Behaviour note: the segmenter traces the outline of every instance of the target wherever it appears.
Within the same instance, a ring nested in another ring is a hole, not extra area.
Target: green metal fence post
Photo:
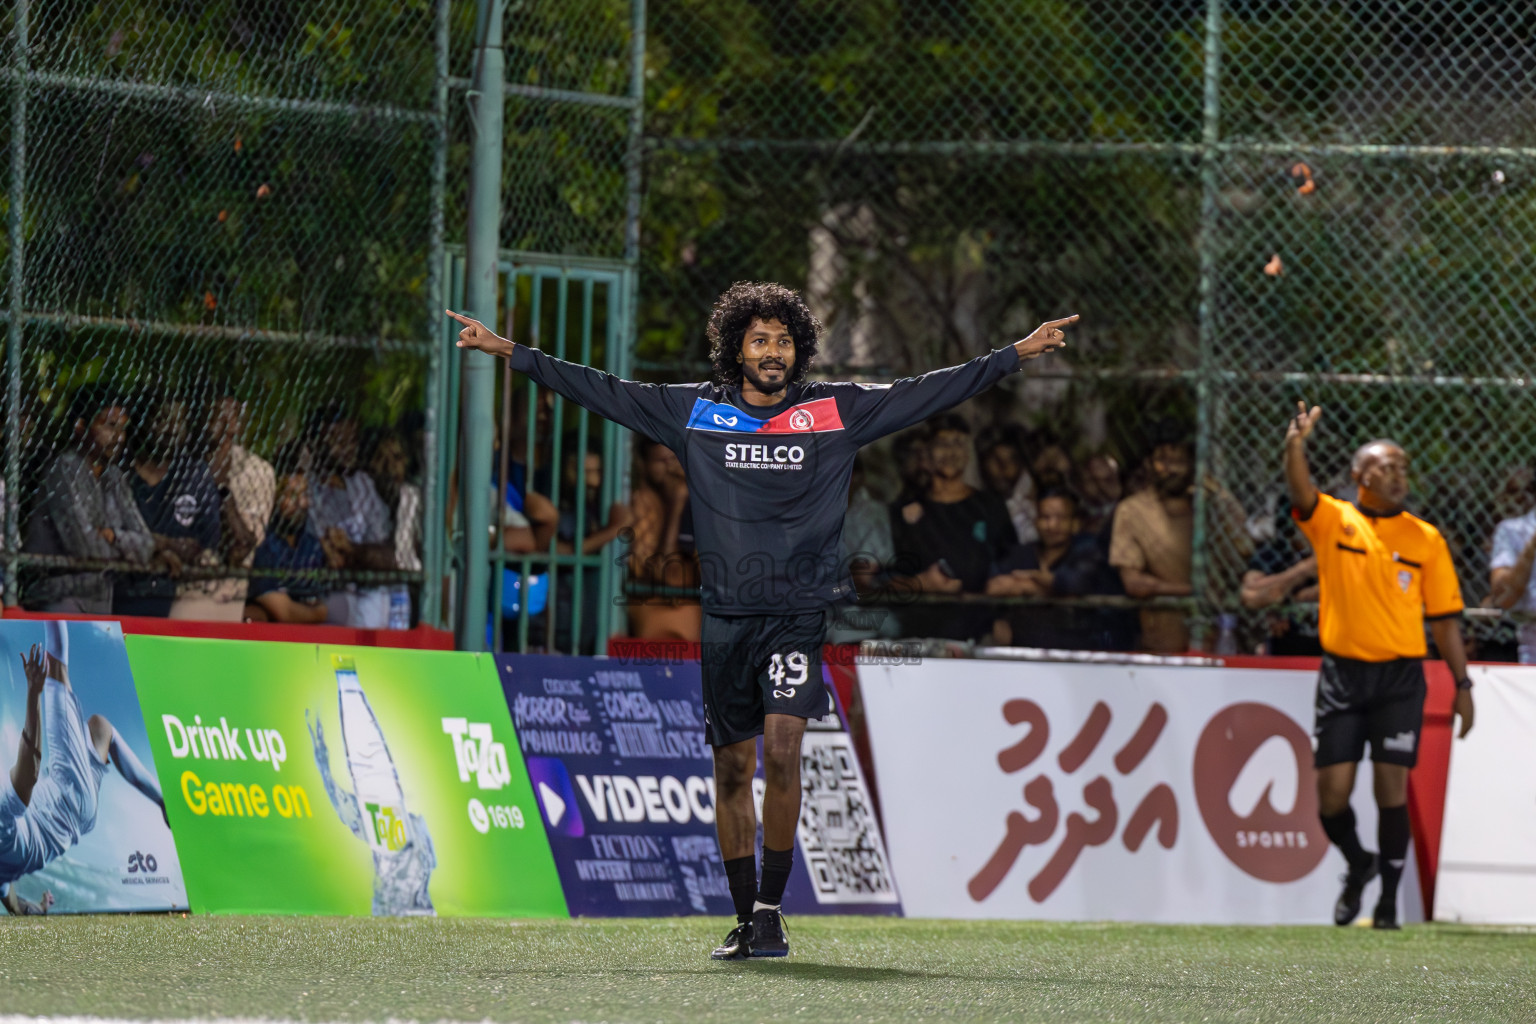
[[[23,329],[25,296],[23,216],[26,172],[26,107],[28,86],[28,0],[16,0],[14,7],[14,75],[12,88],[11,169],[9,208],[10,283],[7,346],[7,369],[5,502],[0,514],[3,518],[5,561],[4,604],[18,603],[17,573],[19,565],[20,531],[21,394]]]
[[[1193,641],[1209,620],[1208,592],[1209,556],[1206,550],[1210,504],[1207,500],[1205,482],[1211,470],[1212,424],[1216,383],[1213,363],[1217,328],[1217,259],[1219,204],[1219,138],[1222,0],[1207,0],[1204,57],[1204,83],[1201,161],[1201,201],[1198,246],[1199,274],[1197,401],[1197,420],[1191,578],[1193,594],[1197,609],[1191,635]]]
[[[448,63],[449,35],[448,0],[438,0],[435,9],[435,56],[434,111],[437,121],[433,144],[428,267],[428,324],[439,325],[427,332],[432,340],[426,394],[422,458],[423,508],[422,515],[423,579],[420,596],[420,621],[436,626],[442,625],[441,592],[445,563],[443,544],[446,490],[442,486],[439,435],[451,426],[444,420],[449,411],[441,401],[442,377],[447,370],[442,329],[447,263],[444,247],[444,228],[448,134]]]
[[[504,106],[504,56],[502,46],[502,0],[480,0],[474,81],[472,129],[474,136],[469,191],[469,220],[466,233],[466,304],[472,316],[492,326],[498,321],[499,238]],[[465,527],[462,585],[456,630],[458,648],[484,651],[489,563],[487,542],[490,526],[490,504],[495,358],[481,352],[466,352],[462,361],[463,385],[461,422],[463,435],[459,480]]]

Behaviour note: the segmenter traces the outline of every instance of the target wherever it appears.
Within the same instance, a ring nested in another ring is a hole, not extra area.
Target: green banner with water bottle
[[[128,636],[128,652],[193,911],[215,913],[564,917],[568,911],[492,658],[475,654],[137,636]]]

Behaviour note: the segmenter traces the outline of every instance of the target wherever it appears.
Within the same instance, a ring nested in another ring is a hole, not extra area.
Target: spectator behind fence
[[[1065,445],[1051,433],[1043,433],[1036,441],[1036,451],[1030,463],[1030,470],[1036,494],[1069,489],[1075,470],[1072,459]]]
[[[1004,500],[994,494],[973,489],[964,480],[971,450],[969,429],[964,419],[954,414],[943,414],[928,421],[927,450],[931,478],[925,497],[897,507],[891,517],[897,566],[905,576],[898,583],[910,592],[932,595],[984,592],[991,568],[1018,540]],[[962,640],[984,635],[993,625],[987,607],[910,603],[900,614],[904,634]]]
[[[924,427],[916,427],[897,436],[892,443],[891,453],[896,468],[899,489],[895,502],[896,508],[920,500],[927,491],[931,477],[926,431]]]
[[[330,403],[311,418],[309,433],[313,466],[309,481],[310,495],[309,530],[321,544],[332,566],[339,569],[387,571],[395,568],[394,526],[390,512],[369,475],[358,468],[360,445],[358,424],[339,403]],[[367,583],[350,583],[331,591],[326,600],[330,623],[353,627],[381,629],[389,625],[390,587]]]
[[[1194,461],[1191,443],[1181,440],[1157,441],[1147,463],[1151,486],[1122,500],[1116,512],[1111,534],[1110,563],[1120,571],[1127,595],[1137,598],[1191,597]],[[1244,529],[1244,514],[1233,497],[1212,480],[1206,481],[1210,512],[1209,550],[1213,573],[1235,554],[1246,560],[1252,549]],[[1141,647],[1155,653],[1173,653],[1188,650],[1190,640],[1184,611],[1144,608],[1141,612]]]
[[[1055,490],[1042,493],[1038,500],[1038,540],[1015,546],[996,566],[986,588],[987,595],[1071,598],[1093,595],[1123,595],[1118,574],[1109,566],[1097,537],[1081,531],[1082,520],[1077,499],[1070,491]],[[1040,605],[1014,607],[1000,612],[994,624],[994,638],[1000,643],[1031,647],[1095,650],[1125,649],[1133,641],[1134,631],[1124,610]]]
[[[862,455],[856,455],[851,476],[848,507],[844,515],[839,554],[848,570],[858,595],[879,599],[885,597],[883,579],[895,558],[888,508],[870,495],[867,487],[866,470]],[[850,643],[878,637],[897,637],[900,633],[899,625],[889,608],[874,604],[845,603],[833,605],[833,618],[827,634],[827,643]]]
[[[688,488],[682,465],[670,448],[644,437],[636,443],[640,471],[633,495],[634,534],[630,552],[630,578],[644,590],[644,584],[693,591],[700,585]],[[638,638],[698,640],[701,636],[702,610],[697,598],[664,595],[631,597],[629,611],[632,632]]]
[[[1012,424],[995,424],[977,434],[975,446],[981,477],[988,491],[1004,500],[1020,543],[1026,543],[1037,539],[1036,520],[1035,484],[1026,468],[1026,446],[1022,428]]]
[[[1490,592],[1486,602],[1490,606],[1532,615],[1536,613],[1536,580],[1531,569],[1536,562],[1536,489],[1536,475],[1512,474],[1510,478],[1517,489],[1523,484],[1526,512],[1504,519],[1495,526],[1490,562]],[[1521,664],[1536,664],[1536,621],[1523,621],[1518,626],[1518,659]]]
[[[1241,602],[1247,609],[1258,610],[1289,602],[1314,602],[1318,600],[1317,560],[1289,513],[1281,513],[1275,520],[1275,536],[1256,549],[1241,580]],[[1265,653],[1274,656],[1321,656],[1322,651],[1318,637],[1315,617],[1297,612],[1286,614],[1271,612],[1265,615]]]
[[[184,397],[145,393],[140,406],[149,412],[149,421],[135,424],[129,433],[129,454],[134,467],[127,479],[140,514],[154,537],[156,555],[152,567],[161,571],[151,574],[130,574],[120,577],[114,590],[112,614],[137,616],[168,617],[177,596],[179,580],[187,569],[215,567],[220,564],[219,547],[222,539],[221,506],[218,488],[208,463],[188,449],[191,409]]]
[[[418,572],[422,569],[421,540],[422,493],[420,487],[408,481],[415,469],[402,432],[386,428],[374,435],[368,461],[369,472],[382,501],[391,511],[393,524],[392,547],[395,569]],[[390,629],[408,628],[414,621],[414,609],[418,604],[419,588],[401,581],[389,587],[392,595]]]
[[[250,569],[255,550],[261,544],[273,509],[275,484],[273,467],[241,445],[246,425],[246,404],[226,390],[215,400],[206,424],[207,462],[217,487],[220,501],[222,561],[228,565]],[[245,577],[226,577],[221,579],[181,581],[169,616],[174,619],[239,621],[244,615],[249,582]]]
[[[72,434],[72,446],[55,457],[43,479],[38,504],[27,523],[24,550],[31,554],[148,564],[154,553],[155,541],[139,513],[125,474],[117,465],[131,421],[125,404],[114,392],[97,385],[85,385],[73,395],[66,423]],[[102,569],[80,570],[45,569],[28,589],[26,605],[34,610],[65,614],[110,614],[113,608],[114,575]]]
[[[576,553],[578,494],[584,499],[581,554],[598,555],[633,523],[630,505],[620,502],[609,504],[605,525],[601,501],[603,477],[602,436],[589,436],[586,451],[581,450],[578,435],[573,432],[563,439],[558,528],[556,534],[556,549],[563,554]],[[582,650],[596,650],[600,639],[597,634],[599,603],[607,598],[601,592],[601,568],[592,564],[582,569],[582,618],[579,645]],[[556,572],[556,632],[554,649],[566,652],[576,652],[572,640],[573,613],[575,600],[574,573],[566,567]]]
[[[299,441],[286,443],[276,456],[277,492],[274,510],[252,559],[252,570],[283,569],[282,575],[252,574],[245,617],[250,620],[302,624],[324,623],[329,616],[324,596],[329,586],[307,573],[329,567],[340,568],[343,561],[338,551],[328,556],[320,541],[309,531],[310,481],[304,466],[305,454]]]
[[[1078,467],[1077,488],[1081,501],[1082,528],[1084,532],[1102,536],[1104,549],[1107,551],[1115,509],[1124,496],[1123,470],[1114,455],[1101,452],[1092,455]]]

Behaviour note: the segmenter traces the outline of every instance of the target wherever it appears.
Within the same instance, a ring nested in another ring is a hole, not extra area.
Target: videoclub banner
[[[906,665],[860,665],[859,675],[893,863],[903,884],[904,907],[909,916],[1255,924],[1329,922],[1345,865],[1319,825],[1310,736],[1315,672],[1265,669],[1030,663],[935,659]],[[1362,842],[1374,849],[1376,820],[1368,764],[1358,775],[1353,801]],[[1412,860],[1401,888],[1403,921],[1423,919]],[[1375,887],[1367,889],[1366,913],[1375,902]]]
[[[491,658],[472,654],[132,636],[127,640],[155,762],[160,765],[171,823],[176,832],[193,909],[198,912],[555,917],[567,914],[557,875]]]
[[[165,798],[139,704],[118,623],[0,620],[0,895],[9,913],[69,913],[187,909],[188,900],[177,848],[164,813]]]
[[[656,664],[606,659],[508,655],[498,659],[506,695],[573,916],[730,915],[732,906],[714,829],[715,795],[712,754],[705,741],[699,665],[695,662]],[[872,806],[848,736],[834,715],[808,730],[802,750],[803,802],[794,871],[784,901],[788,913],[900,913],[900,903]],[[762,761],[755,787],[761,821]]]

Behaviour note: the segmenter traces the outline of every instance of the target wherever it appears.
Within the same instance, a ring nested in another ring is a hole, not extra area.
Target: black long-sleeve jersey
[[[851,579],[839,556],[839,543],[854,457],[861,446],[932,416],[980,393],[1020,367],[1012,345],[953,367],[883,385],[836,382],[806,382],[788,385],[780,403],[758,407],[745,403],[740,388],[705,383],[658,385],[628,381],[518,344],[510,357],[512,368],[579,405],[670,447],[678,455],[687,476],[700,563],[703,608],[715,615],[792,614],[855,598]]]

